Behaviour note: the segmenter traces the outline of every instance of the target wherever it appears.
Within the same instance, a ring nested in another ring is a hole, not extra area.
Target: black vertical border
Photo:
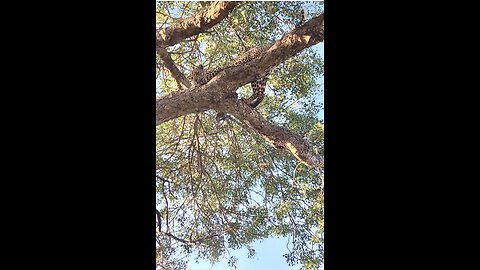
[[[29,56],[28,63],[35,66],[34,72],[27,73],[21,81],[32,84],[22,106],[28,113],[28,121],[19,121],[25,126],[27,138],[21,142],[25,145],[23,169],[28,171],[22,190],[28,212],[22,209],[26,219],[19,234],[26,238],[23,244],[27,266],[45,266],[49,269],[79,267],[85,269],[155,269],[155,19],[155,1],[71,2],[59,6],[42,4],[42,9],[34,9],[32,17],[28,17],[28,44],[21,54]]]
[[[336,1],[326,1],[325,46],[325,254],[325,269],[384,269],[393,266],[408,266],[412,261],[410,251],[415,249],[415,241],[411,223],[416,219],[412,206],[416,199],[414,190],[420,186],[412,176],[412,162],[415,158],[415,146],[411,144],[414,114],[412,103],[420,95],[410,95],[416,90],[409,77],[414,62],[408,45],[415,41],[403,35],[414,24],[409,9],[402,8],[402,4],[359,1],[347,4]]]

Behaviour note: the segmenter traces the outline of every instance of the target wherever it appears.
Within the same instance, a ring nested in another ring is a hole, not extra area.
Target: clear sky
[[[245,248],[238,250],[230,251],[230,255],[237,257],[237,270],[296,270],[300,269],[300,266],[288,266],[285,259],[282,255],[288,252],[286,247],[288,238],[269,238],[262,241],[257,241],[252,245],[256,252],[255,256],[252,258],[247,258],[247,249]],[[227,263],[227,260],[223,259],[218,263],[213,266],[211,266],[209,262],[203,261],[198,264],[196,264],[193,260],[189,262],[187,269],[190,270],[225,270],[230,269]]]

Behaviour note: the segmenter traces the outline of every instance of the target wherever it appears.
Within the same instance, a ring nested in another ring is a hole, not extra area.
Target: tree
[[[157,3],[157,215],[157,262],[163,269],[185,269],[188,256],[216,261],[222,256],[227,258],[229,250],[247,246],[252,257],[256,252],[249,246],[253,241],[277,235],[288,236],[292,239],[291,251],[284,255],[289,264],[302,264],[305,269],[317,269],[323,262],[323,125],[317,116],[321,106],[317,100],[320,89],[317,80],[323,73],[323,62],[312,46],[323,41],[323,5],[319,2],[307,3],[295,2],[161,2]],[[251,89],[253,82],[268,75],[267,89],[256,100],[255,104],[248,102],[255,94]],[[212,70],[211,79],[203,83],[195,83],[197,70],[200,75]],[[252,47],[262,52],[247,61],[241,61]],[[302,6],[310,9],[309,19],[302,22]],[[233,266],[236,258],[230,258]]]

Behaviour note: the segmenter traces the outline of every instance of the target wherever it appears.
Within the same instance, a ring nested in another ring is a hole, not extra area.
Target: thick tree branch
[[[180,21],[167,28],[161,29],[156,33],[157,43],[157,47],[164,47],[171,46],[187,38],[201,33],[217,24],[231,12],[240,2],[216,1],[200,12],[186,19]]]
[[[156,124],[158,125],[169,120],[185,115],[193,113],[205,111],[213,108],[214,104],[222,102],[229,95],[216,89],[225,89],[225,84],[218,83],[213,87],[208,87],[211,85],[208,84],[185,91],[177,91],[163,97],[156,101]],[[231,95],[231,97],[236,97],[236,95]]]
[[[216,88],[218,92],[235,92],[239,87],[248,83],[255,79],[263,76],[285,60],[295,55],[301,51],[318,43],[323,41],[323,27],[324,15],[323,13],[313,18],[302,26],[294,29],[282,37],[281,39],[266,47],[265,53],[256,59],[242,65],[228,65],[225,69],[210,80],[208,89]],[[220,84],[223,86],[219,88]]]
[[[311,147],[306,140],[284,128],[273,125],[261,116],[257,111],[247,104],[238,100],[234,100],[230,99],[218,104],[218,106],[214,106],[215,109],[229,113],[247,125],[252,129],[256,131],[266,139],[270,143],[274,146],[288,149],[297,159],[306,165],[315,168],[321,168],[323,165],[323,158],[319,155],[314,154]]]
[[[250,62],[239,68],[232,67],[234,68],[225,69],[226,73],[219,73],[217,76],[224,80],[236,80],[243,82],[248,82],[257,77],[263,76],[273,68],[289,58],[295,55],[301,51],[316,44],[323,41],[323,27],[324,15],[323,13],[318,16],[313,18],[302,26],[292,30],[280,39],[269,46],[264,55]]]
[[[306,141],[298,135],[293,134],[286,129],[274,126],[261,117],[254,109],[238,100],[235,92],[238,88],[267,73],[274,67],[304,49],[323,41],[323,23],[324,13],[313,18],[302,26],[295,28],[266,49],[265,53],[257,58],[243,65],[237,66],[228,66],[216,76],[210,80],[207,84],[184,91],[174,92],[157,100],[156,107],[156,121],[157,125],[174,118],[187,114],[205,111],[211,109],[230,113],[258,132],[270,142],[276,146],[288,149],[299,160],[310,167],[319,168],[324,165],[321,157],[314,154]]]
[[[323,13],[312,19],[301,27],[296,28],[288,33],[283,38],[271,45],[264,55],[244,65],[229,67],[220,73],[206,84],[186,91],[178,91],[170,94],[159,99],[156,104],[156,123],[157,125],[180,116],[212,109],[213,103],[217,103],[228,97],[234,97],[237,89],[260,75],[264,75],[270,69],[304,49],[314,45],[323,40]]]
[[[157,51],[166,68],[168,69],[179,86],[179,89],[185,88],[189,88],[191,85],[190,81],[185,77],[185,76],[177,67],[170,55],[165,48],[159,47],[157,47]],[[181,87],[182,84],[185,87]]]

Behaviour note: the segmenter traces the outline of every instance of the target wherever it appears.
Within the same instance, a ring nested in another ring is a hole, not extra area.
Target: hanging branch
[[[159,47],[157,47],[157,51],[166,68],[169,70],[172,75],[172,76],[176,81],[179,88],[180,89],[186,89],[192,86],[190,82],[185,76],[178,68],[174,62],[170,55],[165,48]]]

